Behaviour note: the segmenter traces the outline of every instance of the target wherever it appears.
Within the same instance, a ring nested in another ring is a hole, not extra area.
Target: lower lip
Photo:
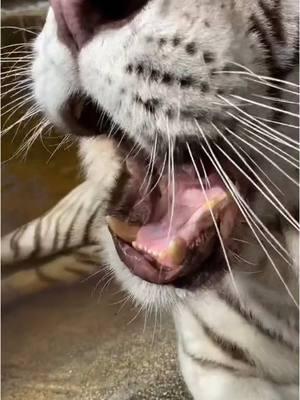
[[[169,269],[163,268],[159,269],[154,266],[140,253],[131,246],[117,238],[113,233],[111,233],[114,243],[117,252],[121,260],[128,268],[133,274],[146,281],[154,284],[158,284],[162,285],[172,283],[181,273],[183,266],[180,266],[176,268]]]

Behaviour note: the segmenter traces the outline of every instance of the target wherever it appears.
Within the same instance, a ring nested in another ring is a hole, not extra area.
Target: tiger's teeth
[[[210,200],[207,201],[205,205],[207,210],[213,210],[216,206],[221,207],[228,202],[228,198],[227,194],[222,195],[224,196],[219,196],[215,197]]]
[[[159,258],[162,263],[166,260],[175,265],[181,265],[185,258],[187,253],[187,247],[186,243],[183,239],[179,238],[175,238],[177,239],[172,240],[169,245],[167,250],[160,254]]]
[[[134,241],[135,241],[138,232],[140,228],[140,226],[136,225],[131,225],[118,219],[118,218],[110,216],[107,216],[106,219],[107,224],[114,234],[124,241],[130,243]]]
[[[218,219],[221,211],[228,205],[230,201],[228,195],[223,195],[225,196],[221,196],[215,197],[209,200],[207,200],[204,206],[204,210],[202,211],[201,220],[203,224],[206,221],[211,221],[212,217],[212,213],[215,219]]]

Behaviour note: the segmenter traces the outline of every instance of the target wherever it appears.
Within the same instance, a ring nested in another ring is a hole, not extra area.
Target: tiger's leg
[[[73,283],[94,272],[100,267],[100,247],[99,228],[103,221],[106,198],[104,191],[99,193],[99,186],[86,181],[73,190],[49,211],[42,216],[22,226],[1,239],[2,283],[2,300],[4,304],[16,299],[20,296],[32,294],[60,285]],[[33,266],[39,262],[39,267]]]
[[[101,261],[101,247],[98,245],[92,245],[81,248],[79,248],[68,254],[58,255],[51,260],[41,263],[35,267],[25,268],[18,270],[3,278],[1,283],[2,297],[2,304],[6,305],[23,297],[35,294],[50,289],[62,286],[68,286],[85,279],[90,276],[100,271]]]
[[[98,242],[97,227],[103,222],[103,214],[105,199],[96,186],[91,184],[87,181],[78,186],[65,197],[53,208],[42,216],[20,227],[14,231],[8,234],[1,239],[1,250],[2,272],[9,270],[11,264],[18,263],[27,260],[40,258],[56,254],[70,249],[87,245]]]

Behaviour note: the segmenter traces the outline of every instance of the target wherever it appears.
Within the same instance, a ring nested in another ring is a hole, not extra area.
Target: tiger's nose
[[[59,38],[73,51],[79,51],[87,41],[91,39],[99,29],[116,29],[124,24],[128,23],[135,14],[144,7],[148,0],[50,0],[56,19]]]

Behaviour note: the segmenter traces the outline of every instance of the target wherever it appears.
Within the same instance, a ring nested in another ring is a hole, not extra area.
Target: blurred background
[[[2,308],[2,400],[62,400],[66,399],[81,400],[121,400],[188,399],[177,366],[175,337],[173,327],[169,317],[162,314],[147,318],[128,302],[124,303],[125,295],[113,282],[102,290],[106,282],[101,274],[70,287],[62,287],[18,302]],[[35,115],[34,103],[31,98],[29,73],[32,42],[42,26],[49,2],[34,1],[2,0],[1,58],[2,110],[2,150],[1,189],[2,197],[1,208],[2,216],[1,221],[2,235],[43,213],[80,182],[75,143],[61,135],[43,122],[41,116]]]

